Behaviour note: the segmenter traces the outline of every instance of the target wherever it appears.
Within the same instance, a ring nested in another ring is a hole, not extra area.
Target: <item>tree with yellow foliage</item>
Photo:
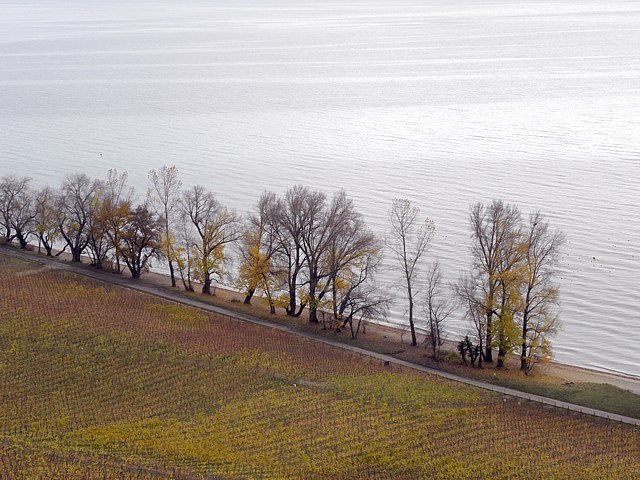
[[[116,265],[115,269],[119,274],[121,257],[119,253],[122,228],[131,212],[134,189],[128,185],[128,175],[126,171],[121,173],[114,169],[109,169],[106,181],[99,181],[99,187],[94,198],[93,214],[89,218],[89,253],[93,265],[101,269],[112,252]]]
[[[518,343],[520,331],[516,322],[518,313],[522,311],[522,301],[519,288],[524,279],[523,255],[521,245],[522,234],[520,224],[514,222],[510,231],[505,234],[498,246],[497,255],[497,265],[496,274],[497,284],[494,334],[494,347],[498,347],[498,356],[496,366],[502,368],[507,355],[515,349]],[[519,221],[519,210],[516,215]]]
[[[548,222],[542,213],[536,212],[529,216],[529,222],[521,244],[525,274],[524,280],[521,285],[522,311],[521,371],[529,372],[536,362],[542,360],[550,358],[550,337],[556,334],[559,326],[559,322],[556,309],[559,298],[557,285],[553,281],[557,272],[561,248],[567,239],[562,231],[551,231]]]
[[[505,285],[500,282],[506,278],[508,272],[507,259],[514,248],[520,221],[520,211],[516,206],[504,204],[501,200],[494,200],[490,205],[486,206],[480,203],[473,205],[470,210],[469,216],[472,234],[472,278],[477,281],[477,297],[474,303],[481,306],[486,317],[485,328],[486,339],[485,343],[484,362],[493,363],[493,349],[495,345],[496,331],[493,324],[495,318],[499,316],[501,298],[500,291],[505,292]]]
[[[224,249],[226,245],[239,239],[242,234],[239,224],[239,219],[237,215],[218,202],[213,193],[209,191],[205,187],[197,185],[183,192],[181,199],[181,205],[182,215],[189,220],[195,231],[196,242],[192,245],[197,256],[195,263],[195,275],[202,283],[202,293],[211,294],[211,288],[212,282],[215,277],[221,278],[223,272],[222,263],[225,258]]]
[[[274,208],[277,202],[276,196],[271,192],[264,192],[258,201],[256,211],[248,216],[243,234],[240,240],[238,248],[241,260],[237,285],[246,293],[244,303],[249,305],[256,291],[262,291],[266,297],[272,313],[275,313],[275,302],[274,293],[282,283],[279,269],[274,266],[273,261],[275,255],[283,249],[273,227],[273,216]]]
[[[497,367],[502,367],[506,356],[520,346],[521,369],[528,372],[537,361],[551,358],[551,338],[558,331],[558,319],[556,311],[558,291],[553,279],[556,273],[560,250],[565,238],[563,233],[550,231],[548,223],[539,211],[529,216],[529,225],[522,225],[519,207],[495,200],[488,207],[479,203],[471,207],[470,217],[473,242],[472,248],[473,260],[472,274],[462,279],[457,287],[458,295],[469,308],[469,317],[474,319],[478,331],[485,335],[484,361],[491,362],[493,349],[498,348]],[[477,314],[480,310],[485,319],[479,323]]]

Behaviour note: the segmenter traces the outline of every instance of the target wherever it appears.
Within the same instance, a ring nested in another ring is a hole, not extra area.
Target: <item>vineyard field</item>
[[[494,478],[498,479],[601,478],[640,479],[640,429],[524,402],[382,362],[295,335],[174,304],[149,295],[114,287],[55,269],[42,269],[0,258],[0,479],[149,479],[154,478],[215,479],[418,479]]]

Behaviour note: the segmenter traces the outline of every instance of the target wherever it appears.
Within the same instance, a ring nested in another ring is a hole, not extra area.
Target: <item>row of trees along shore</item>
[[[349,326],[353,339],[358,336],[364,319],[385,318],[391,298],[377,283],[385,247],[395,259],[407,302],[407,317],[413,345],[417,345],[416,316],[426,327],[426,342],[436,358],[446,338],[444,325],[457,308],[465,311],[472,332],[457,344],[463,361],[479,367],[493,361],[493,353],[497,350],[497,367],[503,366],[506,355],[519,349],[522,370],[528,372],[536,362],[551,357],[551,339],[558,329],[558,290],[555,280],[564,233],[552,230],[543,214],[536,212],[523,221],[518,207],[496,200],[487,205],[480,203],[470,206],[472,267],[453,284],[444,284],[439,262],[425,262],[436,226],[407,199],[394,199],[389,211],[389,231],[384,240],[372,232],[343,190],[331,196],[297,184],[280,196],[265,190],[253,211],[242,217],[219,202],[212,191],[200,185],[184,188],[175,165],[149,171],[149,186],[143,200],[136,203],[134,189],[128,185],[128,173],[110,169],[106,179],[93,179],[84,174],[67,175],[59,188],[32,189],[30,179],[7,175],[0,178],[0,222],[6,243],[17,241],[22,249],[37,238],[38,248],[53,256],[54,244],[63,246],[56,256],[68,250],[76,263],[86,254],[94,267],[121,273],[125,267],[137,280],[154,259],[167,263],[173,288],[179,280],[187,291],[194,291],[195,282],[202,284],[202,293],[212,294],[216,284],[230,278],[230,248],[240,262],[231,283],[246,294],[244,303],[250,304],[255,294],[265,299],[272,314],[281,307],[288,315],[298,317],[307,309],[309,322],[328,324],[337,330]]]

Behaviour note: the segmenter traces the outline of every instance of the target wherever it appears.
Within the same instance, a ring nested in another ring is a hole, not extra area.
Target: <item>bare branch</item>
[[[389,214],[389,220],[392,228],[391,235],[387,242],[387,246],[395,255],[397,260],[400,265],[406,287],[409,305],[409,322],[412,338],[412,345],[417,345],[417,340],[414,321],[415,285],[420,268],[420,263],[429,246],[435,230],[435,224],[427,218],[422,224],[418,219],[419,209],[413,206],[408,199],[394,199]]]

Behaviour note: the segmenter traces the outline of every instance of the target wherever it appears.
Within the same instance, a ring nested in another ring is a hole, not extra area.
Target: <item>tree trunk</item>
[[[288,316],[296,316],[296,310],[297,304],[296,295],[295,282],[289,283],[289,304],[285,311]]]
[[[205,294],[211,294],[211,275],[209,272],[205,272],[204,276],[204,280],[202,289],[202,293]]]
[[[336,280],[335,277],[332,281],[332,296],[333,310],[334,320],[337,322],[339,314],[338,313],[338,307],[336,299],[337,299],[337,289]]]
[[[273,315],[277,314],[276,313],[276,309],[274,305],[272,304],[270,304],[270,313]]]
[[[74,247],[71,252],[72,254],[72,262],[77,262],[77,263],[81,262],[81,252],[79,248],[75,247]]]
[[[316,293],[317,279],[310,279],[309,284],[309,323],[319,323],[317,315],[317,304]]]
[[[505,341],[504,335],[501,332],[499,335],[499,341],[498,356],[496,366],[498,368],[503,368],[504,366],[504,360],[506,356],[506,353],[503,346]]]
[[[177,286],[175,277],[175,273],[173,263],[171,259],[170,258],[168,262],[169,266],[172,288]]]
[[[492,314],[490,311],[487,315],[486,341],[484,358],[485,362],[489,363],[493,363],[492,354],[492,335],[491,330]]]
[[[290,296],[289,299],[289,304],[286,308],[286,314],[289,316],[295,317],[295,316],[297,305],[295,298],[294,298]]]
[[[412,346],[417,346],[417,340],[413,318],[413,312],[414,306],[412,298],[410,296],[409,305],[409,321],[412,339]]]
[[[46,251],[46,255],[50,257],[52,256],[52,245],[47,242],[43,242],[43,245]]]
[[[415,327],[413,319],[414,301],[413,303],[412,286],[411,281],[406,265],[405,261],[405,277],[407,288],[407,293],[409,304],[409,322],[412,339],[412,346],[417,346],[417,340],[415,332]]]
[[[252,298],[255,292],[255,289],[249,289],[247,295],[246,295],[243,303],[250,306]]]
[[[436,348],[437,348],[438,338],[436,331],[435,321],[431,307],[429,305],[429,312],[430,344],[432,348],[432,359],[436,359],[437,355]]]
[[[523,320],[522,337],[523,339],[521,347],[521,359],[520,370],[525,371],[527,370],[527,362],[526,358],[527,352],[527,343],[526,343],[528,328],[528,317],[526,309],[523,316]]]
[[[362,325],[362,330],[364,334],[365,332],[365,322],[362,315],[359,319],[358,321],[355,333],[355,337],[353,337],[357,339],[361,327]]]

